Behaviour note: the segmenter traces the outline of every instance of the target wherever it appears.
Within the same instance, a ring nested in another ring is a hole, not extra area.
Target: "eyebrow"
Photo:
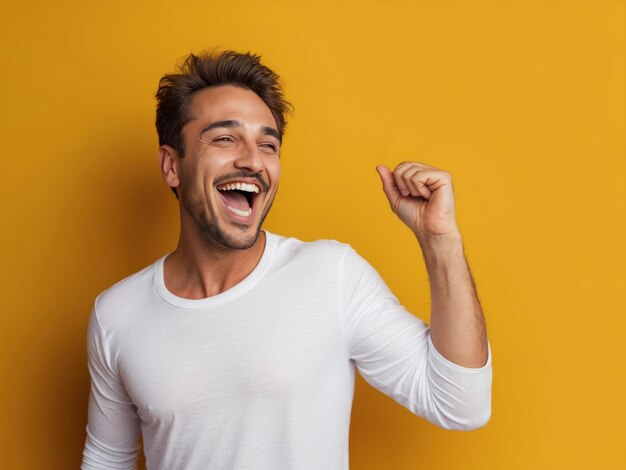
[[[222,120],[211,123],[202,129],[201,134],[216,128],[241,128],[245,127],[241,121],[237,120]],[[280,142],[281,140],[279,132],[275,129],[271,127],[267,126],[261,126],[260,128],[261,132],[265,135],[269,135],[274,137]]]

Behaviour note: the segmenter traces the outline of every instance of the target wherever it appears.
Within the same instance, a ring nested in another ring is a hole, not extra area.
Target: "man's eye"
[[[263,143],[265,144],[261,144],[261,146],[271,150],[271,151],[276,152],[277,150],[277,146],[273,144],[269,143]]]
[[[214,141],[229,142],[233,142],[234,140],[232,138],[227,136],[222,136],[224,137],[219,137],[213,140],[216,140]]]

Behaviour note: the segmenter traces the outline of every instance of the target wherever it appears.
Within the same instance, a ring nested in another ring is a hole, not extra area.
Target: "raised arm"
[[[492,380],[491,353],[485,330],[484,320],[462,250],[461,238],[454,220],[454,203],[450,178],[448,174],[422,164],[403,163],[393,173],[383,165],[378,167],[392,210],[413,230],[423,250],[431,282],[432,300],[431,327],[402,306],[373,267],[351,249],[345,251],[339,269],[339,308],[349,355],[366,381],[414,413],[443,428],[466,431],[484,426],[491,417],[491,384]]]
[[[413,162],[403,162],[392,172],[386,167],[381,165],[377,167],[383,183],[383,188],[392,210],[414,233],[418,240],[424,256],[431,286],[431,318],[430,322],[432,342],[440,353],[451,362],[462,366],[476,368],[486,364],[488,353],[488,346],[485,321],[472,277],[464,255],[461,235],[456,223],[453,187],[449,173],[421,163]]]

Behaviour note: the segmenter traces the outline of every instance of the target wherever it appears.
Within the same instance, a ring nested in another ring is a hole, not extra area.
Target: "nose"
[[[259,149],[255,143],[248,143],[248,144],[241,146],[236,158],[234,164],[238,169],[247,169],[255,174],[263,170],[263,160]]]

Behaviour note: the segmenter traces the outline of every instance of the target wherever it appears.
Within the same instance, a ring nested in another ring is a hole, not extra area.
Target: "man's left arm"
[[[430,328],[431,340],[437,351],[446,359],[463,367],[480,368],[486,364],[488,357],[488,346],[485,321],[472,277],[464,254],[461,234],[456,223],[453,186],[450,174],[442,170],[417,162],[402,162],[393,172],[383,165],[377,167],[391,209],[414,233],[422,249],[431,286],[431,313]]]

